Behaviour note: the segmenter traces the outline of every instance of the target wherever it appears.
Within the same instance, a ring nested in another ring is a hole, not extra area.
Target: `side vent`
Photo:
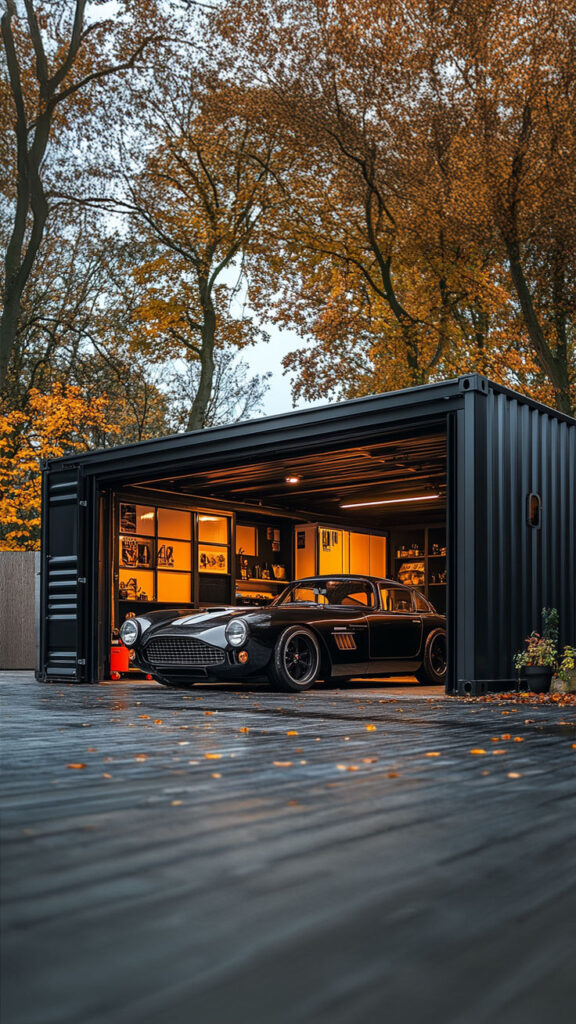
[[[350,633],[334,633],[334,639],[339,650],[356,650],[357,647],[354,635]]]

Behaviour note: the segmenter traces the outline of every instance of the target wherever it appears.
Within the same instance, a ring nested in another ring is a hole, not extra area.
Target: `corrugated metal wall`
[[[483,690],[483,682],[514,680],[513,656],[531,629],[541,630],[541,607],[556,607],[560,613],[561,643],[574,642],[576,635],[576,425],[490,388],[486,394],[478,392],[467,395],[466,408],[459,414],[458,467],[460,482],[455,602],[459,625],[459,648],[457,677],[460,690],[468,679],[475,681],[474,690]],[[542,496],[541,524],[537,529],[528,524],[527,502],[530,492]]]

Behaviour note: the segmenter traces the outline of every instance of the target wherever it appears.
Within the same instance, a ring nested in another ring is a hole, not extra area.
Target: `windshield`
[[[329,579],[325,580],[312,579],[300,581],[294,584],[279,597],[274,603],[278,605],[293,604],[300,604],[341,605],[374,607],[374,594],[372,586],[368,581],[356,580]]]

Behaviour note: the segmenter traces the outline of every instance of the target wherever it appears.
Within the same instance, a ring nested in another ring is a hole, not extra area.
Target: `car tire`
[[[417,678],[424,683],[438,685],[444,685],[446,678],[446,661],[447,657],[446,642],[446,632],[442,629],[435,629],[429,635],[426,641],[422,666],[416,673]]]
[[[319,643],[314,633],[305,626],[293,626],[283,632],[276,643],[269,671],[270,680],[274,688],[281,691],[299,692],[309,689],[314,683],[320,671],[321,659]]]

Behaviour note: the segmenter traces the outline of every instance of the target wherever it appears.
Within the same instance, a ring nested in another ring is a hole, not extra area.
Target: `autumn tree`
[[[2,112],[13,134],[2,142],[3,154],[13,169],[12,177],[4,179],[11,211],[4,261],[3,306],[0,321],[0,388],[4,385],[14,346],[24,291],[41,248],[51,204],[51,179],[70,156],[70,146],[90,137],[90,115],[101,84],[112,76],[118,81],[140,61],[149,45],[159,38],[157,12],[153,0],[140,5],[129,0],[120,0],[114,15],[98,19],[98,9],[104,6],[101,0],[37,2],[33,0],[3,0],[4,10],[1,21],[4,60],[0,82]]]
[[[251,374],[249,365],[239,352],[230,345],[216,347],[214,358],[214,371],[210,399],[205,412],[205,417],[202,428],[243,421],[262,413],[263,402],[270,385],[271,373]],[[201,368],[198,359],[187,359],[176,365],[168,384],[171,397],[170,410],[174,429],[178,431],[187,428],[190,410],[198,390]]]
[[[561,408],[569,408],[574,354],[569,241],[574,221],[562,219],[574,176],[561,177],[561,160],[573,161],[572,122],[573,12],[553,23],[554,5],[545,0],[527,7],[523,1],[466,3],[305,0],[288,4],[280,0],[248,0],[219,9],[219,31],[228,44],[224,60],[247,90],[267,88],[273,115],[285,119],[296,155],[290,176],[283,174],[284,220],[271,251],[272,286],[266,296],[283,324],[295,317],[301,332],[319,342],[293,358],[305,393],[312,395],[325,384],[399,386],[475,367],[512,383],[544,379],[544,393]],[[526,94],[541,113],[522,129]],[[552,276],[561,307],[551,316]],[[524,288],[519,273],[517,254],[521,254]],[[516,235],[503,227],[513,219]],[[484,101],[489,83],[492,101]]]
[[[464,0],[455,9],[444,51],[457,70],[459,102],[465,120],[468,158],[462,169],[476,185],[476,200],[497,232],[509,273],[509,277],[533,354],[552,386],[556,407],[569,414],[576,406],[576,357],[574,332],[576,320],[576,138],[574,112],[576,108],[576,2],[568,0],[559,5],[553,0],[507,3],[502,0]]]
[[[124,154],[123,192],[108,200],[108,207],[129,217],[134,232],[148,252],[135,276],[148,292],[139,309],[140,320],[147,325],[149,339],[148,354],[151,360],[179,356],[198,361],[197,389],[189,410],[187,429],[197,429],[205,423],[213,392],[217,348],[225,345],[240,348],[264,336],[243,305],[248,254],[256,251],[262,227],[277,200],[277,189],[272,169],[278,146],[275,135],[261,128],[257,94],[247,101],[235,87],[222,88],[210,67],[197,64],[192,75],[188,68],[170,70],[149,90],[141,108],[142,129],[147,145],[143,161],[134,151]]]
[[[0,545],[3,549],[18,550],[34,550],[40,547],[41,481],[40,460],[59,457],[71,451],[82,451],[94,446],[94,431],[104,431],[115,434],[115,427],[106,399],[100,396],[86,401],[79,388],[56,385],[45,395],[32,388],[27,412],[13,409],[0,417]]]

